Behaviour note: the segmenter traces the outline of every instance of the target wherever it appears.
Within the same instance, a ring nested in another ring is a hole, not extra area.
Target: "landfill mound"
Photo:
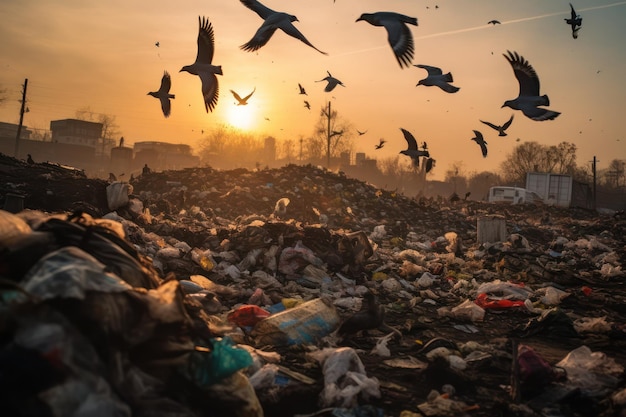
[[[29,416],[42,415],[241,416],[333,415],[338,416],[530,416],[559,415],[609,416],[624,413],[626,352],[625,300],[626,220],[621,212],[602,216],[595,211],[532,205],[505,205],[455,199],[413,199],[319,167],[290,165],[279,169],[218,171],[207,167],[154,173],[116,182],[88,179],[71,169],[2,158],[0,162],[0,197],[11,193],[23,199],[24,211],[0,211],[1,331],[2,400],[11,415]]]

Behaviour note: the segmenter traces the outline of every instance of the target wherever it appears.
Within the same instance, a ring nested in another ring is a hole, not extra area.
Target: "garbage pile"
[[[65,208],[40,206],[31,196],[52,187],[77,194],[71,175],[47,182],[13,177],[14,187],[24,194],[25,209],[14,213],[0,210],[0,336],[0,395],[9,415],[28,416],[94,415],[185,416],[514,416],[611,416],[625,413],[626,315],[625,303],[626,219],[619,213],[601,215],[594,211],[529,205],[515,206],[468,201],[416,200],[318,167],[290,165],[279,169],[221,171],[199,168],[142,175],[129,182],[104,183],[103,198],[67,199]]]

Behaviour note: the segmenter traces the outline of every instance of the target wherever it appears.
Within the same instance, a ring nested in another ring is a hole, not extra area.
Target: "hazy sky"
[[[225,123],[246,128],[261,138],[272,134],[279,141],[310,137],[322,107],[330,100],[342,119],[352,124],[356,150],[378,158],[394,156],[407,147],[400,128],[410,130],[419,142],[426,141],[436,163],[435,178],[441,179],[451,164],[461,161],[467,173],[498,169],[507,154],[523,140],[551,144],[567,141],[577,144],[579,166],[597,157],[601,169],[613,159],[626,159],[626,129],[624,121],[626,58],[626,1],[578,0],[572,3],[584,20],[577,40],[563,19],[569,17],[569,1],[556,0],[321,0],[264,0],[265,6],[298,16],[295,26],[325,55],[278,31],[266,46],[251,54],[238,48],[249,40],[263,21],[237,0],[142,1],[42,0],[1,1],[0,88],[6,89],[7,100],[0,106],[0,121],[18,123],[21,85],[28,78],[28,108],[23,124],[31,128],[48,129],[51,120],[75,117],[76,110],[89,106],[93,111],[113,115],[127,144],[149,140],[195,145],[208,132]],[[412,66],[401,70],[388,44],[385,29],[355,20],[364,12],[392,11],[418,18],[419,27],[410,26],[415,40],[415,64],[433,65],[451,72],[460,91],[451,95],[435,87],[415,86],[427,71]],[[502,55],[508,50],[516,51],[530,62],[540,78],[542,94],[550,96],[550,108],[562,113],[556,120],[539,122],[526,118],[521,112],[501,107],[505,100],[517,97],[518,85],[510,65]],[[211,19],[217,40],[213,64],[222,65],[219,100],[213,113],[205,113],[198,77],[178,70],[195,59],[199,15]],[[146,92],[157,90],[164,70],[172,75],[172,115],[164,119],[158,101]],[[503,124],[512,114],[516,116],[505,138],[478,120]],[[488,143],[489,155],[484,159],[477,144],[472,141],[473,129],[480,130]],[[323,90],[327,70],[346,85],[326,94]],[[244,95],[256,89],[247,106],[236,106],[230,88]],[[381,150],[373,149],[382,137],[388,141]],[[306,88],[308,96],[298,95],[298,82]],[[495,26],[486,23],[495,18],[503,23]],[[304,107],[303,99],[310,101],[311,111]],[[368,132],[358,137],[356,129]]]

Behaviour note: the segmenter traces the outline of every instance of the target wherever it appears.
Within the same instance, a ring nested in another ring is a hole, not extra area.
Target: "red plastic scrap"
[[[243,305],[228,314],[227,317],[228,321],[242,327],[249,327],[253,326],[260,321],[270,316],[272,314],[264,309],[258,306],[254,305]]]
[[[488,294],[484,293],[479,293],[475,301],[475,305],[476,304],[484,309],[504,309],[516,307],[525,307],[524,301],[518,300],[508,300],[504,299],[494,300],[488,298]]]

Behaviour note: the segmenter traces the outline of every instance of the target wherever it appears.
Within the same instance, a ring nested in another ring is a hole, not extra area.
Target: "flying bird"
[[[222,68],[212,64],[214,52],[214,33],[212,25],[206,17],[199,18],[199,22],[200,26],[197,41],[197,54],[195,62],[192,64],[183,66],[179,72],[185,71],[200,77],[202,85],[202,91],[206,112],[212,111],[217,103],[219,92],[219,86],[216,74],[222,75]]]
[[[306,95],[307,95],[305,88],[299,83],[298,84],[299,90],[299,94]]]
[[[304,100],[304,107],[305,107],[310,110],[311,107],[309,102],[306,100]]]
[[[251,52],[255,51],[266,45],[276,30],[281,29],[284,33],[297,39],[321,53],[327,55],[327,53],[320,50],[311,43],[306,38],[292,23],[298,21],[297,17],[283,12],[277,12],[267,7],[256,0],[240,0],[242,4],[258,14],[264,21],[250,41],[240,47],[241,49]]]
[[[519,94],[517,98],[505,101],[502,107],[508,106],[513,109],[522,111],[524,115],[535,121],[553,120],[561,113],[559,112],[537,107],[540,106],[548,106],[550,103],[547,95],[540,95],[540,84],[539,79],[535,71],[528,61],[521,56],[516,52],[507,51],[509,55],[503,54],[512,67],[516,78],[519,84]]]
[[[155,46],[158,47],[160,47],[160,43],[158,40],[156,43],[155,41]]]
[[[382,26],[386,29],[388,36],[388,41],[401,68],[409,66],[413,58],[414,52],[414,42],[412,33],[407,24],[418,26],[417,18],[408,16],[393,12],[378,12],[374,13],[363,13],[356,21],[365,21],[374,26]]]
[[[496,24],[500,24],[502,23],[498,20],[492,19],[494,20],[490,20],[490,21],[486,23],[494,25],[495,26]]]
[[[170,116],[171,110],[171,104],[170,99],[174,99],[175,95],[169,93],[171,86],[171,78],[168,72],[166,70],[162,77],[160,87],[158,91],[148,92],[147,94],[160,100],[161,107],[163,114],[166,118]],[[124,141],[120,140],[120,145]]]
[[[323,80],[315,81],[318,82],[327,81],[327,84],[324,90],[325,92],[329,92],[333,90],[337,85],[345,86],[341,81],[336,78],[333,77],[329,71],[327,71],[328,76],[322,79]]]
[[[473,131],[475,135],[476,136],[470,139],[474,141],[480,146],[483,157],[487,157],[487,143],[484,139],[482,133],[476,130],[473,130]]]
[[[384,145],[386,142],[386,140],[382,138],[380,138],[379,143],[379,144],[375,146],[375,149],[381,149]]]
[[[570,19],[566,18],[564,19],[567,24],[571,26],[572,32],[572,37],[577,40],[578,35],[578,31],[581,27],[582,23],[582,17],[576,13],[576,12],[572,4],[570,2],[571,14]]]
[[[432,66],[418,64],[413,66],[427,70],[428,75],[425,79],[419,80],[417,86],[421,85],[428,86],[436,86],[440,88],[444,91],[450,93],[454,93],[461,89],[448,83],[453,82],[453,78],[450,72],[444,74],[440,68]]]
[[[499,136],[507,136],[506,132],[505,132],[511,124],[513,120],[514,115],[511,115],[510,119],[507,122],[500,126],[491,123],[487,121],[479,120],[483,123],[498,131],[499,132]]]
[[[368,132],[367,131],[367,130],[365,131],[359,131],[357,128],[357,132],[359,136],[363,135]]]
[[[399,152],[410,157],[414,166],[419,168],[419,157],[430,157],[429,151],[425,150],[419,150],[418,147],[417,142],[412,134],[408,131],[402,128],[400,128],[408,145],[407,149]]]
[[[247,101],[252,95],[255,92],[256,88],[257,87],[255,87],[252,92],[243,98],[239,97],[241,96],[233,90],[231,89],[230,91],[238,102],[237,105],[246,105],[248,104]]]

